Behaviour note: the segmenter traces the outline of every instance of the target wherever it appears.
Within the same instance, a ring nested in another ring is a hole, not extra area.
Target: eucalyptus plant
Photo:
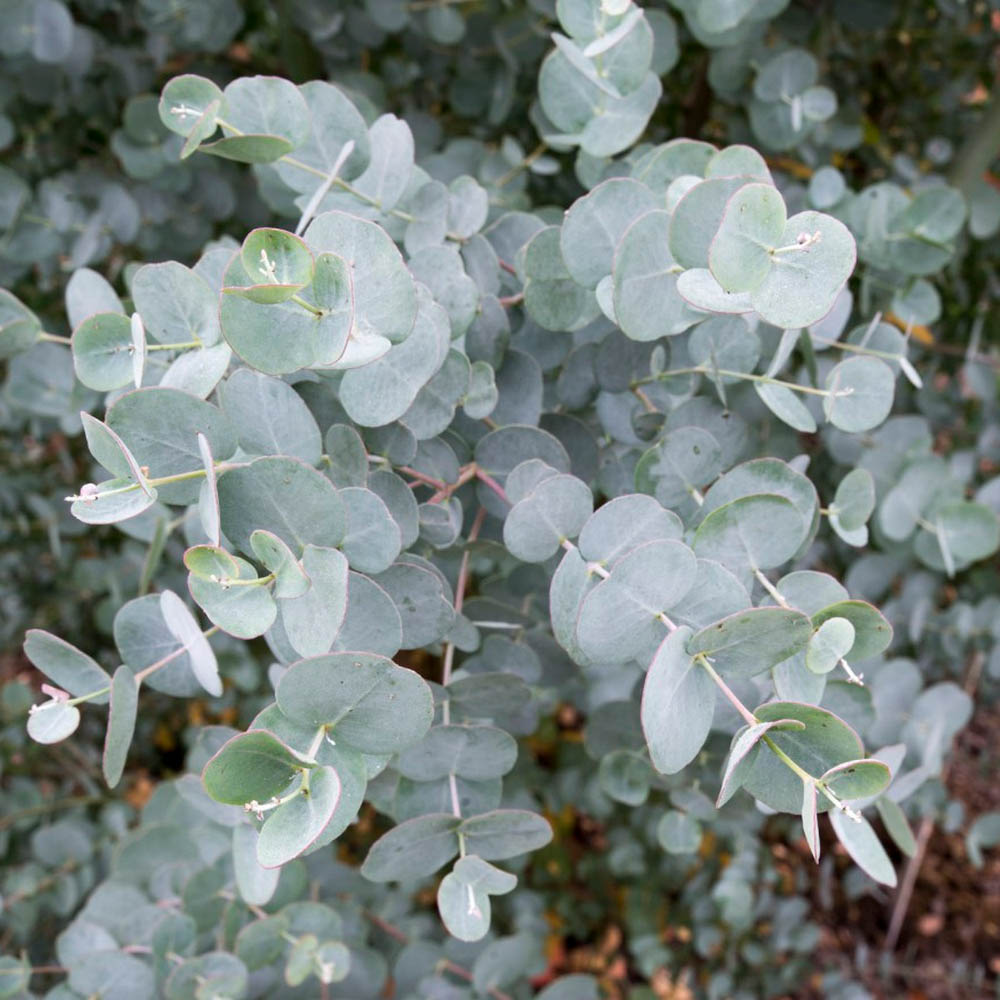
[[[657,876],[684,898],[698,924],[692,954],[719,967],[695,978],[699,995],[753,997],[797,989],[816,938],[800,898],[782,899],[761,875],[764,819],[830,869],[822,844],[837,840],[854,863],[857,892],[896,886],[898,857],[916,849],[908,816],[937,806],[948,747],[973,710],[961,671],[941,664],[979,656],[997,679],[995,600],[974,579],[1000,544],[998,481],[979,476],[975,459],[995,455],[995,375],[971,346],[965,371],[985,415],[976,440],[949,455],[935,445],[936,392],[918,342],[943,313],[937,280],[990,225],[990,196],[929,171],[917,184],[882,180],[857,189],[833,161],[858,138],[818,57],[794,43],[769,49],[764,31],[788,4],[675,0],[685,31],[709,52],[710,85],[746,115],[733,143],[666,137],[656,123],[663,81],[680,57],[678,21],[625,0],[558,0],[535,63],[537,92],[525,109],[537,142],[435,141],[352,84],[244,74],[224,84],[191,71],[169,79],[157,99],[134,98],[115,151],[130,174],[147,162],[180,186],[223,174],[258,191],[270,217],[206,242],[196,260],[131,261],[115,282],[91,267],[70,268],[61,323],[0,290],[0,357],[9,359],[7,402],[82,432],[92,469],[65,500],[79,532],[121,531],[133,569],[101,608],[113,650],[88,652],[69,636],[31,628],[22,650],[46,680],[39,697],[11,687],[4,718],[47,747],[103,729],[102,781],[118,788],[165,696],[228,713],[187,733],[183,774],[159,784],[136,822],[96,787],[52,823],[30,782],[5,789],[13,830],[31,831],[32,858],[4,886],[12,942],[27,946],[43,902],[67,923],[55,939],[56,998],[383,996],[391,975],[397,997],[587,1000],[604,994],[589,973],[545,980],[545,869],[559,871],[570,805],[609,824],[608,872],[655,896]],[[322,53],[375,27],[461,47],[467,28],[462,5],[369,3],[331,16],[294,4]],[[652,905],[629,914],[630,956],[643,976],[681,973],[682,950],[666,947]],[[31,996],[32,955],[0,959],[0,996]],[[730,864],[695,866],[705,828],[730,846]],[[566,715],[583,721],[582,747],[562,746],[552,729]],[[778,157],[794,149],[816,165],[803,185]],[[767,921],[772,939],[755,952],[754,921]],[[533,182],[567,198],[532,203]],[[942,587],[968,588],[943,609]],[[768,950],[797,957],[769,969]],[[511,19],[550,14],[532,3]]]

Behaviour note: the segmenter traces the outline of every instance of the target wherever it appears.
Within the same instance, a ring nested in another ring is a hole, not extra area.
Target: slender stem
[[[759,721],[730,688],[712,666],[705,654],[698,654],[695,658],[708,673],[715,684],[749,726],[757,725]]]
[[[632,392],[636,397],[642,403],[645,410],[650,413],[656,413],[660,412],[656,406],[652,402],[649,397],[642,388],[637,385],[632,387]]]
[[[785,598],[762,572],[759,568],[754,567],[753,572],[755,577],[761,584],[767,592],[776,603],[783,608],[789,609],[790,606]]]
[[[202,347],[202,342],[198,340],[191,340],[191,341],[169,344],[147,344],[147,351],[151,352],[155,351],[182,350]]]
[[[848,682],[862,687],[865,686],[862,674],[857,674],[843,656],[839,661],[839,666],[846,671]]]
[[[210,577],[209,579],[226,589],[236,586],[267,586],[276,579],[276,574],[273,571],[265,576],[255,578],[239,579]]]
[[[448,498],[458,489],[463,485],[476,477],[476,468],[475,463],[470,463],[460,469],[460,473],[458,479],[453,483],[445,485],[443,488],[438,490],[429,500],[430,503],[438,503]]]
[[[428,486],[434,487],[437,491],[448,490],[448,485],[444,481],[428,476],[408,466],[397,466],[395,471],[411,477]]]
[[[792,391],[824,397],[835,395],[845,396],[852,394],[852,390],[829,390],[816,388],[757,374],[716,368],[702,365],[676,369],[667,370],[654,376],[648,376],[633,383],[633,387],[647,384],[674,376],[694,374],[731,377],[744,380],[784,387]]]
[[[306,756],[311,760],[315,761],[317,753],[322,744],[327,732],[326,726],[319,726],[310,746],[306,752]]]
[[[521,172],[531,166],[548,148],[547,144],[542,140],[520,163],[513,166],[504,174],[494,182],[494,186],[498,188],[503,187],[511,181]]]
[[[677,630],[678,626],[663,612],[658,612],[657,619],[666,626],[671,633]]]
[[[141,683],[147,677],[181,656],[188,651],[187,645],[182,645],[177,649],[149,666],[135,673],[135,679],[137,684]],[[210,637],[220,630],[215,624],[208,629],[203,631],[202,634],[206,639]]]
[[[71,338],[65,336],[57,335],[45,332],[41,332],[38,336],[39,341],[71,345]]]
[[[480,507],[472,524],[463,553],[456,582],[454,607],[457,616],[461,612],[469,577],[470,546],[478,537],[487,513],[486,508]],[[441,687],[447,688],[451,680],[455,649],[454,643],[448,642],[444,646]],[[446,698],[442,706],[442,723],[447,726],[450,722],[450,701]],[[452,779],[451,784],[453,809],[457,809],[457,790]]]
[[[320,318],[326,315],[326,311],[310,303],[297,294],[293,294],[290,298],[290,301],[294,302],[301,307],[305,309],[316,317]]]
[[[603,579],[607,579],[611,574],[600,562],[591,561],[586,563],[586,567],[588,574],[595,574],[599,576]],[[574,551],[579,553],[579,547],[567,539],[563,539],[561,543],[562,548],[567,552]]]
[[[64,704],[72,706],[83,703],[110,693],[110,686],[106,686],[102,688],[89,693],[66,700]]]
[[[146,486],[156,487],[172,483],[200,478],[206,476],[206,470],[203,468],[167,476],[146,479]],[[64,499],[70,501],[96,499],[132,491],[142,488],[137,481],[124,486],[100,491],[90,496],[75,495]],[[241,467],[242,463],[217,462],[215,466],[215,472],[225,472],[232,468]]]
[[[479,467],[475,467],[475,476],[485,485],[489,488],[504,502],[508,504],[511,503],[504,490],[496,480]]]
[[[880,358],[891,361],[898,361],[902,355],[896,353],[879,350],[865,346],[843,342],[838,340],[810,333],[811,339],[815,341],[841,350]]]
[[[500,297],[498,300],[501,306],[508,308],[521,304],[524,300],[524,292],[522,291],[512,295]]]
[[[817,779],[798,764],[765,733],[760,740],[771,750],[773,754],[805,783],[814,785],[822,793],[839,809],[854,819],[859,818],[857,814],[847,806],[826,787],[825,783]],[[695,658],[706,670],[714,682],[749,726],[758,725],[760,720],[748,709],[714,669],[705,654],[698,654]]]
[[[41,879],[32,887],[11,894],[4,899],[5,910],[19,902],[45,891],[63,880],[65,876],[80,866],[80,862],[74,858],[70,858],[62,864],[49,875]]]

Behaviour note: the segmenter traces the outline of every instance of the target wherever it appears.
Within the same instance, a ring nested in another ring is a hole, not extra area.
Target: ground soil
[[[814,916],[824,926],[820,957],[826,966],[837,966],[859,978],[878,1000],[995,1000],[1000,982],[1000,848],[984,851],[985,865],[979,870],[967,858],[964,831],[972,820],[986,812],[1000,810],[1000,707],[979,709],[969,726],[957,738],[947,778],[950,795],[964,804],[966,821],[960,831],[949,834],[937,829],[931,834],[894,954],[885,957],[883,947],[891,915],[893,898],[884,906],[868,898],[849,902],[841,897],[833,909]],[[868,952],[867,962],[858,970],[854,956]]]

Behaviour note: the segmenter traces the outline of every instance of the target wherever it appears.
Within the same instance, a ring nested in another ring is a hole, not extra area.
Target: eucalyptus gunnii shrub
[[[789,815],[781,831],[821,861],[822,813],[854,864],[857,892],[897,882],[889,851],[913,852],[907,809],[930,789],[972,704],[945,658],[993,653],[995,597],[937,608],[938,589],[998,549],[995,480],[968,497],[978,443],[960,461],[935,453],[927,389],[911,354],[910,332],[941,315],[933,278],[954,261],[967,224],[967,199],[938,177],[914,188],[884,180],[855,192],[833,165],[814,170],[806,187],[778,174],[754,147],[683,139],[642,143],[678,49],[671,17],[617,0],[561,0],[530,115],[546,152],[454,142],[421,157],[409,123],[330,83],[245,75],[224,86],[189,72],[165,84],[156,112],[180,160],[247,163],[277,222],[209,242],[192,267],[172,260],[126,266],[121,291],[95,270],[76,268],[64,291],[68,338],[8,291],[0,292],[0,356],[12,359],[8,394],[40,406],[24,367],[69,371],[49,411],[69,424],[72,399],[95,471],[67,500],[77,523],[118,527],[136,546],[135,584],[115,587],[103,611],[118,657],[94,658],[67,637],[30,629],[23,652],[48,681],[33,705],[13,691],[4,708],[37,744],[58,744],[101,720],[105,784],[118,787],[150,704],[161,695],[224,706],[239,726],[202,725],[189,735],[184,775],[159,784],[134,829],[121,802],[36,828],[30,861],[5,888],[6,917],[24,942],[39,918],[38,897],[69,922],[54,941],[61,981],[47,997],[383,996],[436,998],[527,997],[544,966],[543,858],[558,870],[566,805],[612,821],[607,867],[616,876],[674,885],[697,918],[694,955],[730,959],[698,985],[707,997],[772,995],[796,988],[815,940],[801,901],[756,888],[764,816]],[[847,130],[812,54],[793,47],[756,60],[752,43],[784,6],[675,2],[694,38],[712,49],[713,86],[735,94],[751,72],[748,126],[767,151],[833,148]],[[644,976],[684,960],[664,944],[652,908],[629,915],[633,959]],[[572,154],[584,193],[563,205],[531,204],[525,177],[560,171],[559,154]],[[536,755],[538,737],[564,709],[585,717],[582,750]],[[458,41],[460,10],[409,5],[432,39]],[[733,848],[728,865],[690,874],[705,823]],[[544,985],[543,1000],[596,999],[597,979],[577,973]],[[2,996],[29,996],[32,960],[9,955],[0,967]],[[44,807],[26,782],[5,793],[16,826],[27,831]],[[901,655],[927,633],[938,659]],[[756,920],[772,925],[771,953],[754,941]],[[366,17],[389,17],[387,5],[365,4]],[[773,951],[800,957],[773,969]]]

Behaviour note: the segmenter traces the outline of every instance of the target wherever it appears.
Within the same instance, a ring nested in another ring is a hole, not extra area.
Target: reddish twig
[[[471,463],[461,468],[458,479],[453,483],[445,485],[432,496],[429,501],[431,503],[438,503],[450,497],[456,490],[476,476],[476,468],[475,463]]]
[[[482,469],[475,467],[475,476],[495,493],[502,500],[506,503],[511,504],[504,490],[497,481]]]
[[[397,466],[395,471],[409,476],[418,481],[424,485],[430,486],[438,490],[442,490],[447,489],[447,484],[443,481],[426,475],[408,466]]]

